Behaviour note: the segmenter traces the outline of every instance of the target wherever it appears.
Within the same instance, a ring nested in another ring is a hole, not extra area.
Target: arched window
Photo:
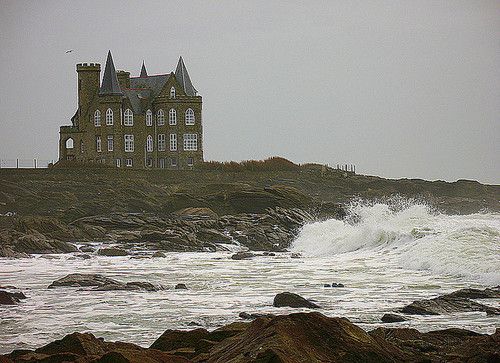
[[[175,125],[177,124],[176,115],[176,110],[172,108],[169,111],[169,125]]]
[[[175,87],[172,86],[170,90],[170,98],[175,98],[176,96],[176,94]]]
[[[133,126],[133,113],[130,109],[126,109],[124,113],[124,125],[127,126]]]
[[[161,108],[157,113],[157,125],[160,126],[164,125],[165,122],[164,117],[164,112]]]
[[[67,149],[73,149],[74,147],[74,140],[72,138],[68,138],[65,143],[66,150]]]
[[[99,110],[96,110],[94,114],[94,124],[96,127],[101,126],[101,114]]]
[[[190,108],[188,108],[185,113],[185,124],[188,125],[194,125],[195,123],[195,116],[194,111]]]
[[[106,112],[106,125],[113,125],[113,110],[112,112],[111,108],[108,108]]]
[[[146,113],[146,126],[152,126],[152,112],[149,108]]]
[[[153,139],[151,135],[148,135],[147,138],[146,149],[147,147],[147,152],[152,152],[153,150]]]

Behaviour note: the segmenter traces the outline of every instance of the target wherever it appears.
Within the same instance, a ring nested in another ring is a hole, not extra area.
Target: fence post
[[[37,166],[37,162],[36,158],[32,160],[34,160],[34,167],[36,170]]]
[[[19,168],[19,159],[16,159],[16,168]]]

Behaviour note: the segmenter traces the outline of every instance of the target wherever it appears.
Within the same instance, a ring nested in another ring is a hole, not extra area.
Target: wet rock
[[[265,252],[261,255],[266,256],[275,256],[277,255],[273,252]]]
[[[331,287],[345,287],[345,285],[341,283],[332,283]]]
[[[157,251],[150,257],[155,258],[165,258],[166,256],[163,252]]]
[[[382,316],[381,321],[385,323],[391,323],[407,321],[408,319],[400,315],[395,314],[391,313],[387,313]]]
[[[122,284],[118,281],[98,274],[84,274],[77,273],[73,274],[70,274],[62,278],[55,281],[50,284],[48,288],[63,287],[63,286],[70,287],[83,287],[111,285],[117,285]]]
[[[484,289],[484,290],[469,288],[458,290],[444,296],[454,298],[458,298],[479,299],[496,298],[500,298],[500,286],[496,286],[498,287],[488,288]]]
[[[186,290],[188,289],[186,285],[184,283],[180,283],[175,285],[175,289],[182,289]]]
[[[102,248],[98,250],[98,254],[102,256],[115,257],[122,256],[126,256],[128,255],[127,251],[124,250],[120,248],[111,247],[109,248]]]
[[[95,288],[92,290],[101,291],[113,291],[117,290],[138,291],[144,291],[153,292],[157,291],[162,290],[162,287],[154,285],[148,282],[132,281],[134,282],[120,283],[121,282],[110,284],[106,284]]]
[[[250,252],[241,251],[234,254],[231,257],[231,259],[236,260],[250,259],[256,256],[254,253]]]
[[[77,256],[80,258],[85,259],[91,259],[91,256],[87,254],[81,254]]]
[[[273,317],[276,315],[272,314],[267,314],[255,313],[251,313],[241,312],[240,314],[239,312],[239,317],[246,320],[254,320],[258,318],[268,317]]]
[[[333,287],[329,284],[324,284],[323,287],[328,288]]]
[[[218,344],[208,352],[207,362],[284,362],[288,363],[311,362],[382,362],[405,361],[409,358],[404,352],[390,343],[372,337],[363,330],[343,318],[330,318],[318,313],[301,313],[267,318],[260,318],[253,321],[246,330],[237,335]]]
[[[88,253],[92,253],[95,252],[95,248],[90,246],[82,246],[78,249],[82,252]]]
[[[290,255],[290,259],[291,258],[297,259],[302,257],[301,254],[297,253],[293,253]]]
[[[16,305],[20,300],[28,298],[21,292],[7,292],[9,291],[0,290],[0,305]]]
[[[273,302],[273,307],[279,307],[308,308],[320,308],[320,306],[296,294],[288,292],[284,292],[276,295]]]
[[[500,309],[494,307],[490,307],[465,298],[458,298],[448,295],[426,300],[418,300],[404,307],[400,311],[403,313],[413,315],[434,315],[449,314],[459,312],[465,312],[478,311],[485,312],[489,315],[500,315]]]

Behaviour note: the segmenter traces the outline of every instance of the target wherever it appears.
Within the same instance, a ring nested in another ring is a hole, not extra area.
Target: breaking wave
[[[396,198],[382,203],[355,202],[348,209],[348,217],[343,221],[333,219],[309,224],[303,227],[291,248],[296,252],[300,252],[307,257],[322,257],[345,254],[346,258],[353,258],[359,255],[366,257],[379,258],[390,264],[396,263],[402,268],[416,270],[428,270],[434,273],[468,277],[486,284],[500,284],[500,213],[482,213],[467,215],[446,215],[434,211],[425,203],[400,198]]]

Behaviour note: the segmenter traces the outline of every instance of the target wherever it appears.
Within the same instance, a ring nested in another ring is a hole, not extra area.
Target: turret
[[[122,90],[125,89],[129,89],[130,87],[130,72],[122,71],[124,70],[120,70],[117,72],[117,76],[120,87]]]
[[[104,96],[122,96],[123,94],[120,88],[116,72],[111,53],[112,52],[108,51],[107,59],[105,69],[101,86],[99,91],[99,95]]]
[[[100,64],[96,63],[80,63],[82,64],[77,64],[76,68],[78,76],[78,107],[80,111],[85,110],[89,105],[93,97],[98,93],[100,84]]]

